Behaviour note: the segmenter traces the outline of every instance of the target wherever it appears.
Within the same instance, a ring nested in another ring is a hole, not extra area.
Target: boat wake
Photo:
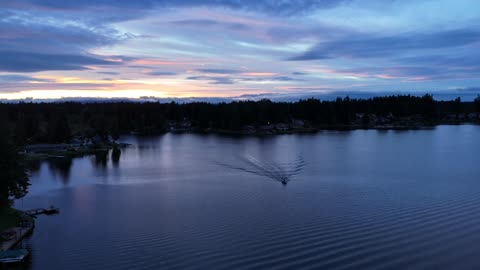
[[[215,162],[219,165],[227,168],[249,173],[256,175],[263,176],[279,182],[285,185],[293,179],[297,175],[301,172],[305,165],[305,161],[301,155],[298,156],[297,159],[291,162],[286,162],[282,163],[262,161],[257,159],[250,155],[246,156],[239,156],[238,159],[237,165],[228,164],[220,162]]]

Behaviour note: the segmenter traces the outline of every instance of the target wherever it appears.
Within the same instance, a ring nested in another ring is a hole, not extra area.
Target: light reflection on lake
[[[115,153],[111,151],[69,160],[52,160],[39,163],[33,167],[31,193],[24,199],[17,202],[17,206],[24,209],[55,205],[61,208],[60,216],[39,217],[33,237],[24,243],[33,253],[27,269],[335,269],[478,269],[480,265],[480,178],[480,139],[480,127],[468,125],[456,126],[440,126],[433,130],[405,131],[374,131],[324,132],[306,135],[284,135],[264,137],[238,137],[214,135],[174,134],[146,137],[124,137],[120,140],[133,145]],[[239,167],[239,157],[252,157],[265,167],[294,162],[300,154],[304,163],[286,187],[262,175],[220,166],[218,162]]]

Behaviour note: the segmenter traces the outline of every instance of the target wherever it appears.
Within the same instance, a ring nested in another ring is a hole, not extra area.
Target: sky
[[[95,0],[0,0],[0,99],[83,97],[116,98],[209,98],[302,97],[320,95],[422,93],[462,95],[477,95],[480,91],[480,14],[477,0],[215,0]]]

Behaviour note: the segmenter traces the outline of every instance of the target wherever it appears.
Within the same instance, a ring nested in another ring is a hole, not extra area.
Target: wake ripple
[[[305,162],[302,156],[300,155],[292,162],[279,163],[270,161],[262,161],[250,155],[245,156],[241,156],[237,157],[236,165],[219,162],[215,162],[216,164],[227,168],[244,172],[260,176],[266,177],[275,181],[277,181],[285,185],[293,179],[297,175],[302,171],[305,166]]]

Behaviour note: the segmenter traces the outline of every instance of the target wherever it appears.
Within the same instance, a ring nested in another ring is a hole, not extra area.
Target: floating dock
[[[58,214],[59,212],[59,208],[51,207],[52,208],[44,209],[46,208],[41,208],[33,209],[25,211],[25,213],[31,216],[34,216],[42,214],[49,215]]]

